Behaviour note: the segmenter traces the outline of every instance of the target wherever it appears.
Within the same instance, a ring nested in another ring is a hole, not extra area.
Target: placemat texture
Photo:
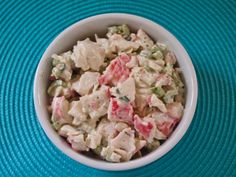
[[[68,0],[0,0],[0,176],[61,176],[102,177],[167,176],[188,176],[236,176],[236,85],[236,0],[205,0],[197,1],[190,0],[138,1],[90,1]],[[109,12],[121,12],[139,15],[159,23],[174,34],[184,46],[188,52],[196,69],[199,86],[198,106],[192,123],[187,133],[174,149],[162,158],[147,166],[134,170],[119,172],[109,172],[93,169],[80,164],[69,158],[61,152],[49,141],[38,122],[33,103],[33,83],[36,67],[43,53],[52,40],[67,27],[80,20],[90,16]]]

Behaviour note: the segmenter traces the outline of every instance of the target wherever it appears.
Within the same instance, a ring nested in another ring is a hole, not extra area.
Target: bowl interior
[[[146,19],[132,15],[122,14],[105,14],[88,18],[77,23],[71,26],[61,33],[50,45],[45,52],[41,59],[36,72],[34,88],[34,98],[36,111],[40,122],[47,135],[50,139],[59,149],[72,158],[82,163],[96,168],[110,170],[122,170],[134,168],[147,164],[159,158],[166,153],[180,140],[187,129],[192,119],[195,110],[197,94],[197,84],[195,72],[190,59],[185,50],[175,37],[162,27]],[[156,41],[167,44],[170,50],[174,52],[177,57],[178,63],[182,70],[186,89],[186,99],[184,115],[181,121],[169,139],[159,148],[153,152],[139,159],[117,164],[91,159],[75,152],[69,146],[52,128],[50,122],[50,118],[46,108],[47,102],[47,96],[46,92],[48,84],[48,79],[51,69],[51,55],[55,53],[59,54],[68,50],[72,50],[78,40],[82,40],[88,37],[94,38],[94,33],[101,37],[105,36],[107,27],[116,24],[127,24],[135,33],[138,29],[142,29],[145,31]],[[99,164],[94,161],[99,161]]]

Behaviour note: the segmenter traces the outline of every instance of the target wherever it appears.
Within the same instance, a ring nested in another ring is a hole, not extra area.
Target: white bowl
[[[34,83],[34,101],[35,107],[39,121],[49,139],[65,154],[75,160],[85,165],[99,169],[116,171],[132,169],[146,165],[160,158],[173,148],[181,139],[187,130],[192,120],[196,108],[198,89],[196,76],[194,68],[190,58],[183,46],[180,43],[172,34],[161,26],[151,21],[141,17],[133,15],[117,13],[112,13],[108,14],[103,14],[87,18],[76,23],[64,30],[49,46],[42,57],[37,68]],[[115,24],[127,24],[131,29],[135,31],[141,28],[147,32],[154,40],[167,44],[170,50],[174,51],[183,73],[186,89],[186,101],[184,113],[182,119],[173,133],[158,149],[141,158],[129,161],[130,162],[114,163],[93,159],[80,154],[72,149],[53,129],[50,123],[50,117],[46,108],[47,102],[47,96],[46,92],[48,84],[48,79],[51,69],[51,55],[55,53],[61,53],[71,49],[75,45],[77,40],[82,40],[89,36],[96,34],[100,36],[104,36],[108,26],[114,25]]]

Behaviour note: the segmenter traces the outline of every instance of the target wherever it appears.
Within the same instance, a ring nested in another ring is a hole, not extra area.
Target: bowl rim
[[[185,49],[182,45],[173,34],[163,27],[157,23],[143,17],[131,14],[123,13],[106,13],[104,14],[94,15],[78,21],[68,27],[59,34],[57,36],[50,44],[44,52],[38,64],[35,75],[34,80],[33,96],[34,100],[34,105],[37,117],[45,133],[52,143],[62,152],[71,158],[80,163],[100,170],[117,171],[134,169],[151,163],[160,158],[170,151],[182,138],[186,132],[189,127],[194,115],[196,109],[198,93],[198,86],[197,79],[194,67],[188,54]],[[40,72],[42,65],[45,61],[45,57],[48,52],[53,47],[55,42],[61,38],[73,29],[85,23],[88,23],[98,19],[101,19],[105,17],[114,18],[118,16],[124,18],[131,18],[135,20],[142,21],[151,25],[157,27],[162,31],[166,33],[171,40],[172,43],[176,43],[185,56],[186,60],[186,65],[190,68],[191,72],[191,82],[192,88],[190,96],[190,105],[189,109],[185,109],[184,115],[189,117],[184,121],[180,121],[180,122],[170,138],[168,138],[164,144],[163,144],[157,149],[143,157],[131,161],[119,163],[114,163],[103,161],[98,161],[94,159],[85,156],[76,152],[71,149],[67,149],[62,146],[61,142],[55,139],[54,129],[49,127],[45,125],[48,120],[44,117],[42,117],[42,112],[38,98],[38,81],[40,76]]]

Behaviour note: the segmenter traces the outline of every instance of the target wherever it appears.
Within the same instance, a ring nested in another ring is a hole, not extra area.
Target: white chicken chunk
[[[68,113],[68,114],[74,117],[72,124],[74,125],[78,125],[80,124],[87,119],[87,114],[85,114],[82,110],[82,108],[81,101],[73,101],[73,103],[72,101],[70,105],[70,109]]]
[[[103,137],[107,140],[108,140],[114,137],[116,133],[116,131],[117,131],[115,127],[116,125],[116,123],[114,122],[112,122],[104,118],[99,122],[97,129],[97,132]]]
[[[152,94],[151,88],[150,90],[150,87],[146,87],[148,88],[137,88],[136,90],[137,94],[147,95],[145,94],[150,95]]]
[[[80,135],[72,135],[68,136],[67,141],[71,144],[72,148],[73,149],[79,151],[88,151],[89,149],[86,144],[85,140],[84,139],[84,135],[82,134],[78,134]]]
[[[91,69],[95,71],[98,71],[100,67],[101,66],[103,65],[105,56],[105,52],[103,48],[100,47],[100,45],[94,42],[90,41],[88,38],[83,41],[78,41],[76,46],[74,46],[73,51],[73,53],[71,57],[74,62],[76,67],[79,68],[80,68],[85,71]]]
[[[138,40],[134,41],[141,45],[144,49],[149,48],[151,48],[154,44],[153,40],[141,29],[139,29],[137,33],[137,39]]]
[[[81,104],[82,104],[82,108],[83,112],[88,113],[91,118],[92,119],[96,119],[96,120],[101,117],[105,115],[107,112],[109,104],[109,93],[108,87],[104,86],[105,87],[102,87],[98,90],[93,92],[92,94],[88,95],[86,95],[80,98]]]
[[[82,96],[89,94],[94,86],[97,85],[98,85],[98,81],[100,74],[101,73],[96,72],[92,72],[89,71],[85,72],[85,73],[81,75],[80,79],[72,84],[72,88],[78,93]]]
[[[87,119],[87,120],[78,125],[78,127],[77,128],[83,132],[85,132],[89,134],[96,128],[96,124],[97,120],[95,119]]]
[[[147,101],[150,96],[151,95],[145,94],[141,94],[137,93],[136,95],[135,102],[135,107],[140,111],[142,111],[145,107],[146,106],[148,105]]]
[[[103,38],[99,38],[96,36],[95,36],[97,43],[105,50],[105,54],[108,58],[109,57],[113,56],[113,53],[117,53],[129,50],[134,50],[134,51],[138,49],[140,45],[137,43],[124,39],[121,35],[117,34],[113,34],[113,35],[108,38],[110,39]]]
[[[108,39],[104,38],[99,38],[96,34],[95,37],[96,41],[105,51],[105,56],[109,58],[110,58],[114,56],[113,52],[116,50],[115,48],[111,48],[110,43],[110,41]]]
[[[135,82],[133,78],[131,77],[129,78],[123,82],[122,83],[118,83],[117,86],[118,87],[113,87],[111,90],[112,95],[113,95],[119,98],[119,97],[123,97],[125,96],[130,100],[128,101],[133,102],[135,99]]]
[[[161,111],[165,113],[166,111],[167,113],[167,109],[164,103],[154,94],[152,94],[149,105],[151,107],[156,107]]]
[[[109,38],[110,46],[111,49],[113,49],[117,50],[113,52],[118,52],[127,51],[125,50],[133,49],[134,51],[138,49],[140,45],[138,43],[130,41],[125,40],[122,36],[118,34],[115,34],[113,35]]]
[[[136,84],[140,87],[144,87],[151,86],[156,80],[159,74],[159,73],[154,72],[156,73],[149,72],[143,67],[134,67],[132,70],[131,75],[135,80]]]
[[[101,143],[102,136],[100,134],[93,130],[90,134],[89,133],[86,139],[86,144],[89,148],[94,149],[98,147]]]
[[[175,102],[167,104],[167,110],[170,116],[178,118],[181,118],[183,114],[183,107],[181,103],[178,102]]]
[[[135,153],[136,149],[134,135],[134,130],[131,130],[131,128],[127,128],[123,130],[115,137],[116,138],[110,140],[108,143],[108,147],[103,150],[103,154],[106,157],[110,155],[105,152],[105,151],[109,150],[111,155],[113,153],[114,153],[120,156],[119,161],[126,161],[130,160],[133,154]],[[114,161],[114,159],[113,158],[109,158],[110,161]]]
[[[165,62],[168,64],[174,65],[176,62],[176,57],[174,53],[172,52],[168,52],[165,57]]]
[[[125,123],[123,122],[119,122],[115,124],[115,129],[120,132],[126,128],[130,127]]]
[[[76,129],[77,128],[70,126],[72,125],[63,125],[59,130],[58,132],[60,136],[67,137],[71,135],[76,135],[81,133]]]
[[[122,149],[114,149],[114,153],[115,152],[121,156],[121,161],[129,161],[132,157],[133,154],[131,154],[128,152]]]
[[[167,85],[171,85],[173,81],[173,79],[167,74],[160,74],[157,78],[155,85],[157,87],[166,86]]]
[[[136,57],[138,58],[138,62],[140,66],[144,67],[148,70],[153,71],[151,72],[155,71],[153,72],[158,72],[158,73],[163,69],[162,66],[161,67],[159,61],[155,60],[151,60],[141,56]]]
[[[123,130],[122,130],[115,138],[110,140],[109,145],[110,146],[114,147],[116,149],[122,149],[131,154],[135,151],[136,147],[135,147],[134,130],[131,130],[131,128],[127,128]]]
[[[126,128],[121,132],[113,139],[110,141],[108,146],[102,149],[102,151],[101,155],[107,160],[113,162],[129,161],[135,153],[141,149],[146,145],[146,141],[144,140],[139,140],[134,138],[134,130],[131,130],[131,128]]]
[[[112,162],[120,162],[121,160],[121,155],[117,154],[119,153],[114,152],[114,148],[107,146],[109,147],[103,147],[101,152],[101,156],[106,160]]]
[[[131,56],[131,58],[129,62],[127,63],[126,64],[127,67],[130,68],[138,67],[138,60],[136,56]]]

